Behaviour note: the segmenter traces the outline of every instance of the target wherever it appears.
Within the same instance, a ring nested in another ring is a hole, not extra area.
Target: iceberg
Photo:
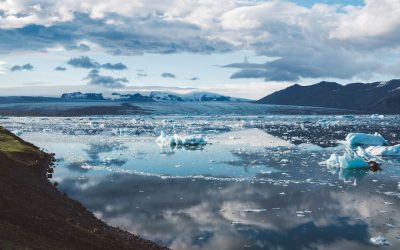
[[[346,137],[346,144],[351,147],[358,146],[356,145],[381,146],[388,143],[386,141],[380,134],[377,133],[373,134],[355,133],[349,133]]]
[[[199,146],[207,144],[205,138],[201,135],[197,135],[181,136],[177,134],[175,134],[171,136],[166,135],[163,131],[160,135],[156,140],[156,142],[161,145],[164,146],[178,147],[181,146]]]
[[[378,236],[370,238],[370,242],[374,245],[379,246],[389,246],[389,241],[388,243],[387,239],[382,236]]]
[[[365,149],[366,152],[371,155],[376,156],[400,156],[400,144],[392,146],[371,146]]]
[[[368,168],[368,163],[361,157],[354,153],[346,152],[341,156],[336,154],[335,153],[331,155],[329,159],[323,162],[320,163],[324,165],[325,165],[329,168],[353,169]]]

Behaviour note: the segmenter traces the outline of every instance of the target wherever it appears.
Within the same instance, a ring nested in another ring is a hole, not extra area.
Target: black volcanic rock
[[[268,104],[307,106],[334,108],[357,110],[373,113],[400,113],[400,80],[393,80],[385,82],[363,83],[352,83],[344,86],[334,82],[322,82],[308,86],[301,86],[297,84],[267,96],[257,101],[257,103]]]

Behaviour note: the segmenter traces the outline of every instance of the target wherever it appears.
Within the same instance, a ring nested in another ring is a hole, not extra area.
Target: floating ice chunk
[[[169,136],[167,135],[163,132],[161,132],[161,134],[156,140],[160,145],[167,146],[173,146],[171,147],[180,146],[196,146],[205,145],[206,141],[204,137],[200,135],[196,135],[182,136],[175,134],[173,136]]]
[[[329,159],[323,162],[320,163],[330,168],[338,168],[349,169],[366,168],[368,167],[368,163],[361,157],[355,154],[349,153],[350,152],[346,152],[341,156],[340,156],[336,154],[332,154]]]
[[[12,132],[12,133],[18,136],[20,136],[24,133],[20,130],[14,130],[10,132]]]
[[[327,160],[320,163],[327,166],[327,167],[336,168],[340,168],[340,164],[339,155],[338,155],[334,153],[335,154],[331,154],[330,158]]]
[[[366,149],[365,151],[369,154],[375,156],[400,156],[400,144],[392,146],[371,146],[367,148]]]
[[[351,133],[346,136],[346,144],[350,146],[363,145],[367,145],[378,146],[383,145],[387,143],[385,139],[379,134],[377,133],[373,134],[355,133]]]
[[[389,241],[388,243],[387,239],[382,236],[378,236],[370,238],[370,242],[374,245],[379,246],[389,246]]]
[[[346,144],[352,147],[359,145],[364,145],[379,146],[383,145],[387,143],[385,139],[379,134],[377,133],[373,134],[355,133],[349,133],[346,137]]]
[[[267,211],[267,209],[245,209],[242,211],[249,213],[258,213]]]
[[[375,119],[383,119],[386,117],[384,115],[374,114],[373,113],[370,117],[370,118]]]

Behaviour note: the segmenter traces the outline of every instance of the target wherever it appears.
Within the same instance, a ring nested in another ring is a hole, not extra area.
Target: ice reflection
[[[156,177],[146,177],[135,175],[112,174],[102,178],[91,178],[87,181],[94,183],[88,188],[83,188],[73,179],[65,179],[60,187],[74,198],[80,200],[100,217],[112,224],[121,227],[177,249],[242,249],[246,247],[253,249],[305,249],[321,247],[337,247],[343,245],[361,249],[367,248],[370,235],[379,232],[391,232],[395,237],[398,229],[382,228],[381,223],[389,221],[395,225],[400,223],[398,215],[399,207],[394,198],[389,198],[368,190],[368,185],[359,189],[348,187],[342,188],[304,184],[290,185],[286,187],[267,183],[233,182],[208,181],[203,179],[170,179],[162,180]],[[392,200],[394,205],[387,206],[384,201]],[[377,211],[390,210],[386,215]],[[301,211],[304,216],[298,216]]]

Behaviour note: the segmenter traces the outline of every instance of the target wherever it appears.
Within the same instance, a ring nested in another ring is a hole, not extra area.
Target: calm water
[[[400,166],[398,159],[392,158],[384,159],[383,172],[329,170],[318,163],[325,160],[334,152],[340,153],[344,149],[335,138],[351,129],[355,132],[371,128],[387,136],[389,141],[397,142],[397,129],[400,124],[400,118],[372,119],[368,117],[343,117],[331,116],[323,117],[303,116],[299,117],[271,116],[269,117],[98,117],[74,119],[70,118],[3,118],[0,123],[19,134],[25,139],[57,155],[57,167],[52,181],[59,183],[59,188],[73,198],[81,202],[98,217],[110,224],[176,249],[376,249],[368,242],[371,237],[382,235],[391,243],[386,249],[400,249]],[[208,145],[196,148],[176,148],[157,144],[155,140],[160,131],[183,134],[201,134],[207,137]],[[314,144],[330,146],[324,148]]]

